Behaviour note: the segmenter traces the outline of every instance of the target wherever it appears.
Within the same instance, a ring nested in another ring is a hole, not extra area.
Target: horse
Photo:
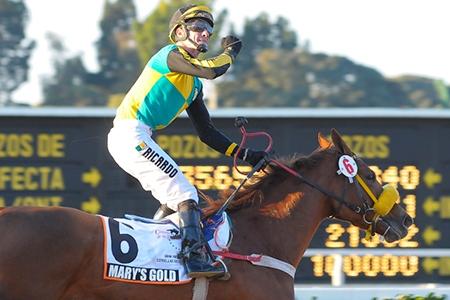
[[[232,228],[233,239],[228,252],[245,256],[252,253],[260,253],[294,269],[299,263],[320,223],[330,217],[349,222],[363,230],[371,230],[371,234],[377,233],[390,243],[406,237],[413,220],[397,202],[384,213],[376,218],[375,203],[384,190],[373,171],[357,156],[351,151],[336,130],[332,128],[330,141],[322,134],[318,133],[319,147],[308,155],[294,154],[272,160],[260,175],[252,177],[237,193],[226,209]],[[139,299],[193,299],[193,289],[198,279],[176,285],[140,284],[107,280],[103,278],[104,238],[101,216],[90,214],[70,207],[5,207],[0,212],[0,300],[55,299],[106,299],[110,300]],[[232,277],[228,280],[208,280],[203,299],[294,299],[294,277],[285,270],[253,265],[247,261],[225,256],[223,259]],[[226,201],[233,191],[225,190],[220,192],[217,200],[204,196],[206,201],[202,208],[204,219],[214,215]],[[361,183],[352,176],[345,176],[338,170],[342,156],[354,158],[354,165],[346,165],[347,171],[356,171]],[[363,184],[366,188],[358,188]]]

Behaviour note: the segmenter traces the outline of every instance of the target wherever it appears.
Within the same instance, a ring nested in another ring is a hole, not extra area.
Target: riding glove
[[[221,46],[224,50],[224,54],[225,53],[231,56],[233,60],[236,58],[240,51],[242,47],[242,41],[238,38],[234,36],[226,36],[221,39]]]
[[[259,150],[253,150],[249,148],[243,148],[239,154],[239,158],[245,161],[254,167],[258,164],[258,162],[264,159],[264,163],[261,166],[257,171],[259,171],[264,170],[264,169],[270,161],[270,156],[267,152]]]

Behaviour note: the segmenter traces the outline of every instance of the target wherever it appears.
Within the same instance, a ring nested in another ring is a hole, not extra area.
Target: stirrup
[[[226,265],[223,261],[223,260],[217,257],[213,252],[205,236],[201,230],[200,237],[203,243],[204,247],[206,251],[206,255],[208,256],[210,260],[221,263],[225,271],[221,274],[219,274],[210,278],[212,280],[216,280],[214,279],[225,281],[229,280],[231,276]]]
[[[230,274],[226,265],[222,260],[223,259],[216,258],[216,262],[220,262],[223,266],[225,270],[222,274],[219,274],[210,278],[212,280],[217,280],[226,281],[230,279],[231,278],[231,274]]]
[[[194,264],[188,262],[185,266],[186,267],[186,271],[189,278],[194,278],[205,277],[209,279],[215,279],[226,280],[230,278],[229,273],[226,268],[221,268],[223,267],[209,265],[208,263],[204,264],[199,263],[198,265],[194,263]],[[195,268],[197,267],[198,269]]]

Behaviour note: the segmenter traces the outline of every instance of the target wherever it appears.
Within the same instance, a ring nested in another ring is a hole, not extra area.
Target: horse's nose
[[[408,228],[412,225],[414,224],[414,219],[408,214],[407,214],[404,219],[403,224],[406,228]]]

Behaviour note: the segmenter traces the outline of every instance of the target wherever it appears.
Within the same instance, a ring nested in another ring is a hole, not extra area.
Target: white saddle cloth
[[[178,214],[174,214],[167,219],[156,221],[135,216],[127,216],[127,219],[100,216],[103,222],[105,247],[104,248],[104,279],[146,284],[177,284],[188,283],[191,279],[187,275],[177,256],[181,249],[180,230],[178,226]],[[207,224],[204,229],[204,233],[212,250],[221,251],[227,248],[230,237],[230,224],[225,212],[212,224]]]

